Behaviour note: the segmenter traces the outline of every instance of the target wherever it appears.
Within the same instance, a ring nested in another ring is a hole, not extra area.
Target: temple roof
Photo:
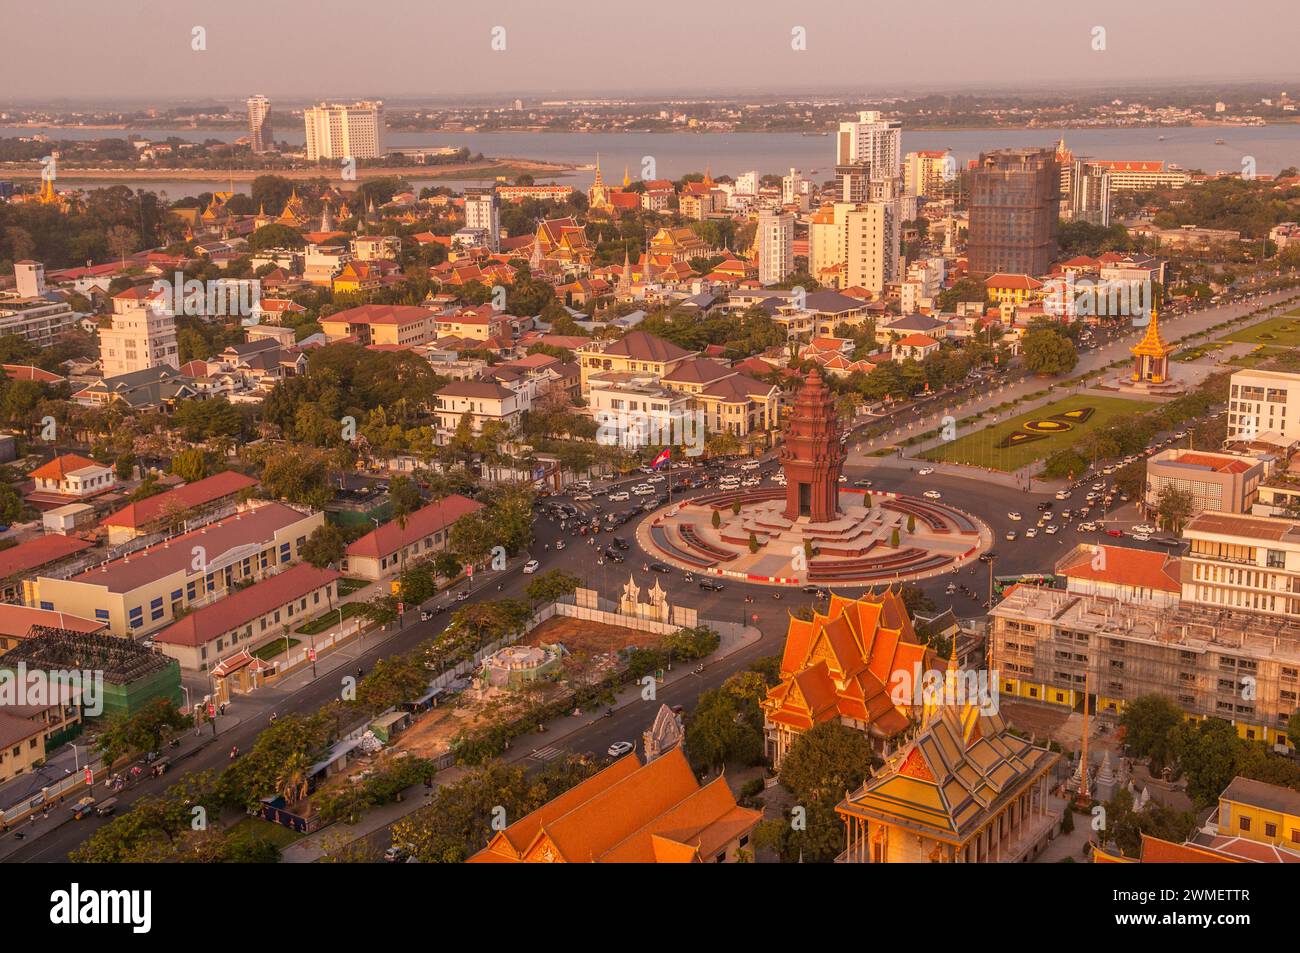
[[[1135,356],[1145,356],[1157,358],[1165,357],[1174,349],[1164,341],[1159,330],[1157,310],[1153,307],[1151,311],[1150,320],[1145,334],[1141,341],[1131,349],[1131,353]]]

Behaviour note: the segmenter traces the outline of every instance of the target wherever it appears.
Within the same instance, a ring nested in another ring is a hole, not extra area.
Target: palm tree
[[[295,751],[280,765],[276,778],[276,791],[290,803],[294,803],[305,798],[308,791],[310,765],[305,754],[301,751]]]

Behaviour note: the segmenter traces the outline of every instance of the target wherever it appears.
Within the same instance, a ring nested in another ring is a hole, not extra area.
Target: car
[[[853,486],[861,488],[869,488],[873,485],[873,481],[865,479],[862,479],[854,481]]]
[[[1152,537],[1151,533],[1139,532],[1131,532],[1130,534],[1133,539],[1140,541],[1150,541]]]
[[[718,592],[724,590],[724,585],[720,583],[709,580],[701,580],[698,585],[701,590],[714,592]]]
[[[926,476],[930,475],[935,472],[933,467],[922,467],[918,472],[918,476]]]
[[[538,570],[540,565],[538,561],[534,559],[531,559],[526,562],[523,568],[523,572],[526,574],[533,574]]]
[[[991,563],[998,557],[995,551],[990,550],[980,554],[977,560],[983,563]]]
[[[630,494],[626,491],[619,491],[610,494],[608,498],[611,502],[624,502],[630,500]]]
[[[621,550],[629,550],[629,544],[622,537],[613,537],[612,543],[615,547]]]
[[[1018,539],[1018,533],[1013,530],[1009,530],[1005,535],[1005,539],[1009,541],[1014,541]]]
[[[740,469],[746,471],[758,469],[761,465],[759,461],[749,461],[742,464]]]
[[[1157,531],[1154,527],[1148,524],[1139,524],[1132,527],[1132,532],[1135,534],[1141,533],[1150,535]]]
[[[1022,514],[1018,512],[1013,511],[1008,513],[1008,518],[1013,521],[1022,521]]]
[[[672,572],[672,567],[661,562],[653,562],[649,567],[651,571],[658,573],[666,574]]]
[[[1101,491],[1105,489],[1106,484],[1103,481],[1098,483],[1094,483],[1091,487],[1092,490],[1097,491]]]
[[[648,484],[638,484],[632,488],[632,493],[639,496],[651,495],[655,492],[653,487]]]
[[[609,492],[609,488],[605,488],[596,488],[591,491],[593,496],[607,496]]]
[[[1118,538],[1122,538],[1124,535],[1123,531],[1119,529],[1111,529],[1105,531],[1107,535],[1113,537]]]
[[[657,474],[648,478],[647,482],[651,484],[657,484],[665,482],[666,478],[663,474]]]
[[[1029,527],[1025,532],[1026,538],[1036,538],[1038,534],[1038,527]]]
[[[847,483],[847,477],[842,474],[838,478],[838,482],[843,483]]]
[[[588,501],[593,499],[592,494],[583,492],[583,493],[574,494],[572,498],[576,501]]]
[[[1078,528],[1083,531],[1093,532],[1097,530],[1097,524],[1092,521],[1088,521],[1078,524]]]
[[[1054,535],[1058,532],[1059,528],[1056,524],[1049,524],[1044,528],[1044,532],[1048,535]]]
[[[1055,497],[1058,500],[1066,500],[1071,498],[1071,492],[1067,490],[1061,490],[1056,492]]]
[[[631,742],[625,741],[620,741],[611,744],[607,750],[607,754],[611,757],[621,757],[633,751],[634,746]]]
[[[938,491],[934,490],[928,490],[923,494],[927,499],[938,500],[942,498],[942,494]]]
[[[1044,512],[1053,508],[1052,502],[1048,501],[1041,501],[1035,506],[1039,512]]]
[[[605,558],[606,558],[615,563],[620,564],[625,561],[625,557],[617,550],[610,547],[602,551]]]

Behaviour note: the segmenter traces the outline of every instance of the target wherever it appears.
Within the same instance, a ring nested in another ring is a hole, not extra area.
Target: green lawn
[[[286,640],[282,635],[252,653],[254,656],[264,661],[268,661],[285,652],[286,648]],[[287,647],[290,649],[299,644],[301,640],[289,637],[287,641]]]
[[[253,839],[266,839],[283,849],[298,840],[303,836],[285,826],[267,821],[259,817],[246,817],[227,829],[228,836],[234,840]]]
[[[1233,331],[1219,340],[1224,342],[1262,344],[1271,346],[1290,347],[1300,346],[1300,310],[1284,316],[1266,321],[1241,329]]]
[[[369,581],[364,579],[348,577],[344,577],[338,580],[338,592],[339,596],[346,596],[370,584]]]
[[[309,635],[318,634],[327,630],[339,622],[339,612],[337,607],[316,619],[310,621],[299,627],[295,631],[301,634]],[[349,602],[341,606],[343,619],[347,620],[364,612],[367,603],[361,602]]]
[[[952,462],[1007,471],[1019,469],[1036,460],[1048,458],[1055,451],[1076,444],[1082,435],[1103,427],[1116,418],[1136,415],[1156,406],[1153,402],[1129,400],[1121,398],[1078,395],[1053,402],[1038,409],[984,428],[950,443],[933,448],[920,455],[926,460]],[[1057,414],[1091,407],[1094,412],[1085,423],[1072,425],[1070,430],[1049,435],[1043,439],[1001,449],[996,445],[1010,434],[1021,430],[1027,421],[1045,419]]]

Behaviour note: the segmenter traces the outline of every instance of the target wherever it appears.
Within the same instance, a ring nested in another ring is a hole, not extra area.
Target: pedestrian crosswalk
[[[542,762],[549,762],[564,755],[564,750],[555,746],[547,746],[532,751],[529,758]]]

